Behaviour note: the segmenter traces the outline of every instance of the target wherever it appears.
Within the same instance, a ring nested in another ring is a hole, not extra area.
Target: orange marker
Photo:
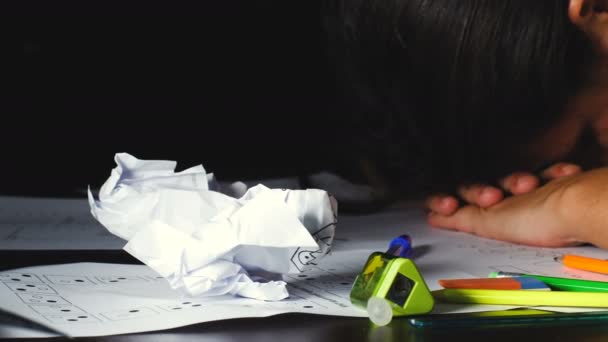
[[[481,289],[504,290],[551,290],[548,286],[538,279],[530,277],[506,277],[504,278],[486,278],[464,279],[443,279],[438,281],[440,285],[447,289]]]
[[[605,274],[608,274],[608,260],[604,260],[581,256],[574,255],[570,255],[566,254],[561,257],[556,257],[555,260],[557,261],[561,261],[565,266],[581,270]]]

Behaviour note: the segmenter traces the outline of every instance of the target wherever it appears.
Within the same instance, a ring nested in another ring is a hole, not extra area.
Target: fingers
[[[483,208],[489,207],[499,202],[503,199],[503,194],[501,190],[495,187],[480,185],[475,185],[471,186],[461,187],[459,190],[459,196],[470,204],[473,204]],[[426,204],[429,210],[438,214],[447,216],[451,215],[459,209],[459,202],[454,196],[440,195],[436,195],[427,200]]]
[[[499,202],[504,198],[501,190],[495,187],[479,185],[475,185],[473,186],[461,187],[459,191],[459,196],[470,204],[473,204],[485,208],[489,207]],[[444,195],[436,195],[429,198],[426,202],[426,206],[430,211],[440,215],[449,216],[456,212],[459,208],[459,203],[458,199],[452,196]]]
[[[542,173],[542,176],[548,179],[555,179],[568,176],[574,175],[582,172],[582,168],[576,164],[566,163],[557,163],[544,170]]]
[[[481,208],[489,208],[500,202],[504,199],[504,194],[502,190],[498,188],[486,185],[477,185],[463,186],[458,189],[458,195],[469,204],[475,205]],[[539,177],[531,173],[523,172],[516,172],[500,180],[500,186],[506,191],[512,194],[517,195],[528,193],[538,188],[541,184]],[[441,215],[449,216],[455,213],[459,207],[459,201],[455,197],[446,195],[437,195],[430,198],[426,203],[429,210]],[[542,172],[542,177],[550,180],[573,175],[582,172],[582,169],[577,165],[569,163],[556,163]]]
[[[530,173],[519,172],[510,175],[501,180],[501,186],[507,191],[516,195],[503,200],[503,192],[499,188],[483,185],[474,185],[460,188],[457,194],[470,204],[458,208],[458,203],[454,197],[448,197],[450,202],[443,202],[447,196],[433,198],[428,204],[432,211],[427,219],[430,226],[469,233],[488,238],[523,244],[552,247],[573,244],[571,240],[564,240],[559,224],[555,221],[553,213],[548,214],[540,209],[530,205],[538,202],[538,198],[545,198],[546,194],[542,188],[534,192],[540,185],[540,178]],[[565,163],[558,163],[546,169],[541,176],[550,180],[575,175],[582,172],[581,168],[575,164]],[[560,182],[549,182],[546,187],[554,186]],[[544,224],[535,222],[545,222]]]
[[[538,177],[533,174],[524,172],[516,172],[502,179],[500,183],[504,190],[516,195],[527,193],[539,187],[540,181]],[[582,172],[581,167],[575,164],[569,163],[556,163],[543,171],[540,175],[544,178],[550,180],[573,175]]]
[[[515,195],[527,193],[537,188],[540,184],[539,178],[530,173],[520,172],[516,172],[504,178],[500,182],[501,186],[507,191]]]
[[[448,216],[453,214],[458,209],[459,205],[458,200],[452,196],[442,195],[437,195],[428,199],[426,205],[431,211],[441,215],[445,215]]]
[[[427,218],[428,223],[432,226],[439,228],[454,230],[470,233],[474,233],[478,227],[484,226],[481,221],[483,209],[479,208],[480,207],[470,205],[463,207],[456,211],[453,215],[449,216],[441,215],[435,212],[430,213]]]
[[[501,190],[497,188],[491,186],[481,185],[472,185],[470,186],[466,186],[460,187],[458,192],[461,197],[467,202],[478,206],[482,208],[486,208],[491,206],[499,202],[503,199],[503,194]]]
[[[450,216],[445,216],[434,213],[430,213],[427,218],[428,224],[434,227],[439,228],[458,231],[473,234],[482,237],[513,242],[523,241],[527,235],[530,235],[529,230],[515,229],[504,229],[509,226],[508,220],[500,219],[505,216],[491,213],[492,209],[484,209],[473,205],[469,205],[461,208]]]

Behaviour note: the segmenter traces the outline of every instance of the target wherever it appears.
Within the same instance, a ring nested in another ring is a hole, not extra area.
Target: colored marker
[[[489,274],[489,278],[516,277],[529,277],[537,279],[543,282],[553,290],[563,291],[586,292],[608,292],[608,282],[586,280],[565,278],[554,277],[506,272],[493,272]]]
[[[564,264],[565,266],[573,268],[597,273],[608,274],[608,261],[606,260],[597,259],[583,256],[573,255],[569,255],[567,254],[553,259]]]
[[[552,290],[544,282],[532,277],[502,277],[500,278],[489,278],[467,279],[446,279],[438,280],[439,284],[445,288],[460,289],[485,289],[508,290]]]
[[[444,289],[431,292],[435,299],[445,302],[452,303],[475,304],[509,305],[522,306],[546,306],[571,307],[608,308],[608,293],[584,292],[548,291],[497,290],[459,289]]]

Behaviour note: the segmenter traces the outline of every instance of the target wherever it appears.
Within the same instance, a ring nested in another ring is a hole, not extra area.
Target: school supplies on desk
[[[424,280],[413,261],[399,255],[410,255],[411,239],[407,236],[401,236],[392,240],[386,253],[375,252],[370,255],[361,273],[357,276],[351,289],[350,298],[353,304],[367,309],[370,319],[376,324],[381,326],[390,323],[393,316],[400,316],[429,313],[434,307],[434,300]]]
[[[434,298],[442,302],[468,304],[485,304],[504,305],[527,306],[525,307],[538,306],[573,307],[604,308],[608,308],[608,293],[586,292],[552,291],[533,291],[511,290],[484,290],[462,289],[445,289],[441,290],[433,291]]]
[[[562,263],[565,266],[570,267],[576,269],[588,271],[597,273],[608,274],[608,260],[597,259],[589,257],[574,255],[567,254],[560,257],[556,257],[555,260]]]
[[[523,278],[521,277],[535,278],[549,286],[552,290],[565,291],[588,292],[608,292],[608,282],[565,278],[554,277],[506,272],[490,272],[489,277],[493,278],[514,277]]]
[[[445,288],[468,289],[484,289],[507,290],[551,290],[551,288],[541,281],[532,277],[503,277],[499,278],[483,278],[461,279],[442,279],[437,282]]]

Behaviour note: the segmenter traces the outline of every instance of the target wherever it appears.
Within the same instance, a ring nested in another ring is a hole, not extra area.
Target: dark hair
[[[352,132],[359,143],[354,149],[374,163],[396,191],[416,191],[423,196],[431,192],[452,190],[457,184],[493,180],[525,164],[524,152],[520,150],[533,138],[558,119],[568,98],[584,84],[592,49],[585,36],[568,20],[568,0],[326,0],[325,10],[331,56],[342,88],[349,90],[344,114],[355,119]]]

